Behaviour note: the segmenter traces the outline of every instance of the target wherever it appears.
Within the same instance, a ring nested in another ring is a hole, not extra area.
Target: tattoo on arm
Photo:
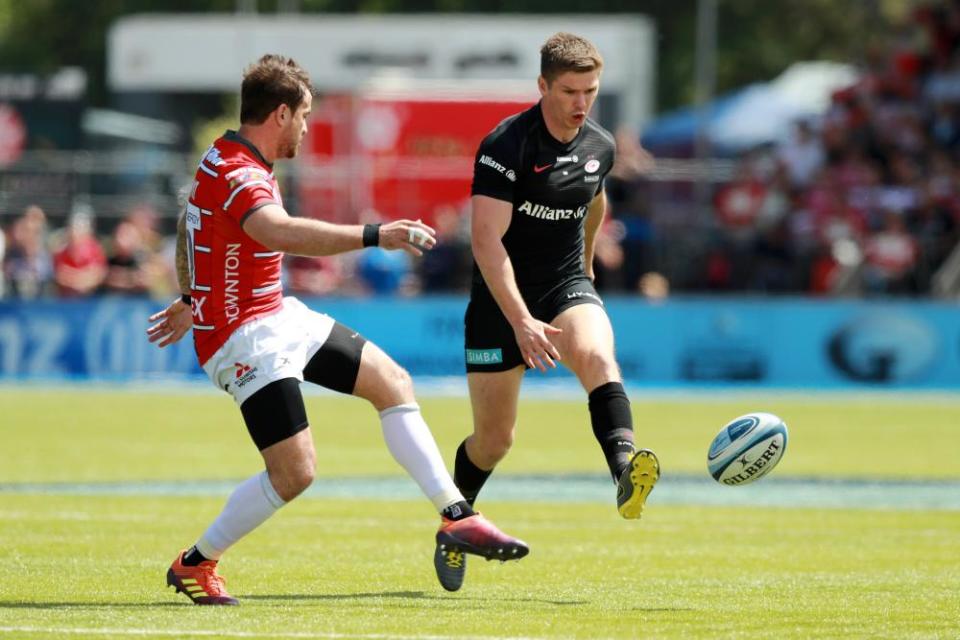
[[[176,267],[177,277],[181,293],[186,294],[191,294],[191,286],[189,268],[189,257],[187,253],[186,211],[179,218],[177,226],[176,263]]]

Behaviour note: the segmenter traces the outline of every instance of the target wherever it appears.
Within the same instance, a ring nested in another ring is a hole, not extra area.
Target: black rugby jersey
[[[602,189],[605,177],[612,167],[615,154],[615,143],[610,133],[588,117],[575,138],[568,143],[560,143],[548,132],[539,104],[504,120],[483,140],[476,155],[471,193],[511,202],[513,206],[512,220],[502,240],[513,266],[517,283],[521,289],[561,283],[569,277],[583,274],[584,224],[589,204]],[[474,260],[473,287],[475,292],[487,287]]]

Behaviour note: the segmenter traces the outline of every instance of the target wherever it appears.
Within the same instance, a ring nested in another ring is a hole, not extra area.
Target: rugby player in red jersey
[[[295,157],[307,128],[312,96],[308,74],[291,59],[268,54],[248,68],[241,85],[241,127],[218,138],[200,160],[185,212],[178,224],[177,271],[183,296],[150,318],[149,339],[162,347],[180,340],[192,327],[198,361],[215,385],[234,397],[266,469],[238,485],[222,511],[193,546],[179,553],[168,571],[166,581],[197,604],[232,605],[239,602],[228,593],[216,565],[225,551],[311,485],[315,472],[315,451],[299,384],[306,381],[368,400],[379,413],[384,439],[393,457],[412,477],[442,516],[436,542],[439,547],[501,560],[519,559],[529,553],[526,543],[505,534],[471,508],[453,482],[416,402],[410,375],[375,345],[327,315],[310,310],[295,298],[282,296],[281,261],[284,253],[312,256],[330,255],[375,246],[421,255],[435,245],[434,230],[418,221],[400,220],[381,225],[337,225],[318,220],[292,217],[285,211],[272,167],[275,160]]]

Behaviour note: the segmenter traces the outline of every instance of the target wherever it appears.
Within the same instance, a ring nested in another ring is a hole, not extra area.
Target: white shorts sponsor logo
[[[302,372],[307,363],[326,341],[334,324],[332,317],[311,310],[294,298],[288,297],[283,299],[283,308],[274,314],[240,325],[221,348],[203,365],[203,369],[217,388],[227,391],[239,405],[252,395],[270,383],[283,378],[295,378],[302,380]]]
[[[233,383],[237,388],[241,388],[256,378],[256,373],[259,369],[250,365],[238,362],[234,363],[235,370],[235,379]]]

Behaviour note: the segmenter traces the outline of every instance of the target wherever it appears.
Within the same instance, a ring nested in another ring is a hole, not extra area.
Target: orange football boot
[[[184,550],[177,557],[167,572],[167,585],[175,587],[177,593],[182,592],[197,605],[238,605],[239,601],[231,596],[226,590],[224,578],[216,572],[217,562],[210,560],[202,562],[196,566],[187,566],[182,563],[186,550]]]

